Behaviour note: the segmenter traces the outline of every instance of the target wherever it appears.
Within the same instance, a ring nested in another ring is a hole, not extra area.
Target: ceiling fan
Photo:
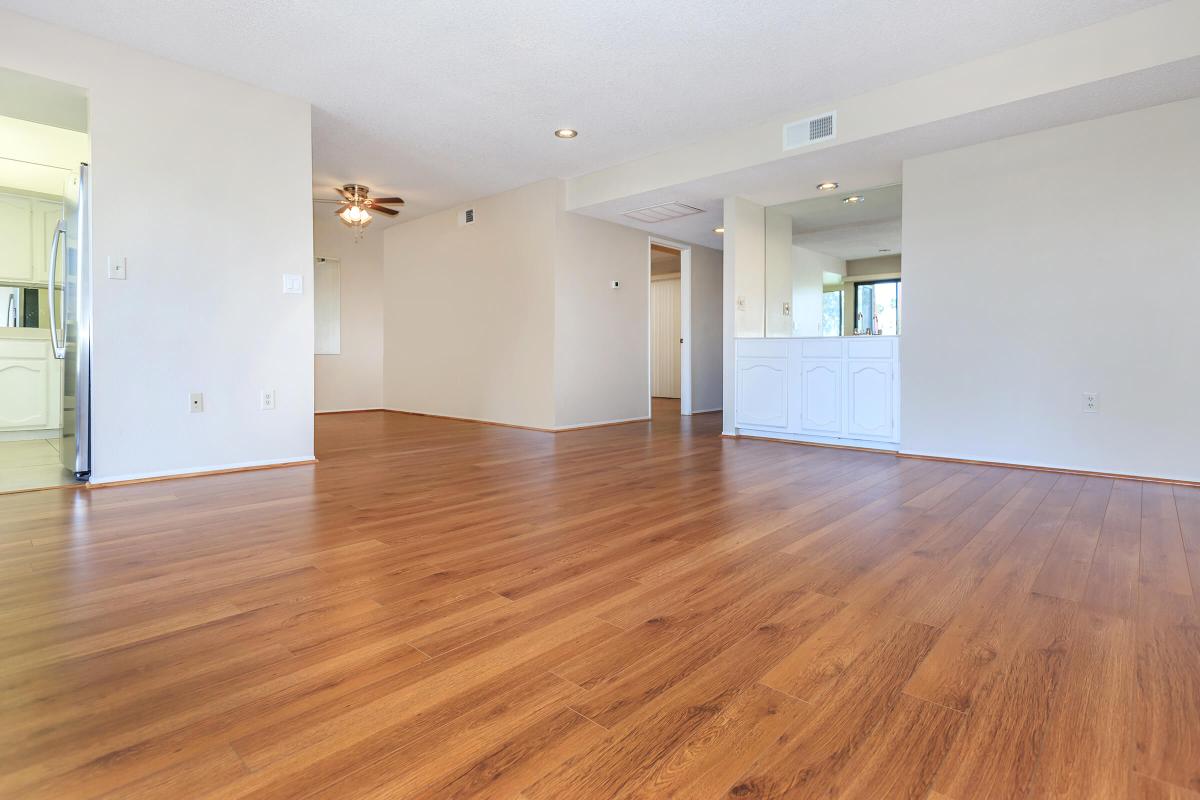
[[[369,187],[357,184],[347,184],[335,190],[343,199],[323,202],[335,202],[339,204],[334,212],[344,224],[360,233],[372,220],[372,213],[377,212],[391,216],[397,215],[399,211],[385,206],[392,205],[404,205],[405,201],[398,197],[369,198]]]

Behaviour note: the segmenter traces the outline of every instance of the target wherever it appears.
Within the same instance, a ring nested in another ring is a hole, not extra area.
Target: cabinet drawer
[[[736,357],[745,357],[785,358],[787,355],[788,339],[736,339]]]
[[[848,357],[853,359],[862,358],[892,358],[894,350],[894,340],[866,337],[847,340]]]

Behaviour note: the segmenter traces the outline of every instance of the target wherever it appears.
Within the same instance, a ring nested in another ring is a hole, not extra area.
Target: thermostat
[[[620,282],[616,280],[615,280],[611,282],[611,288],[616,289],[620,288]]]

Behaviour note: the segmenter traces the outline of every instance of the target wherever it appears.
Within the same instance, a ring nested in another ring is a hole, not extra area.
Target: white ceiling
[[[838,189],[817,197],[772,207],[789,215],[792,219],[793,243],[809,249],[846,260],[868,258],[901,251],[902,186],[897,184],[869,189]],[[847,204],[842,201],[850,195],[863,196],[864,202],[857,204]]]
[[[803,108],[927,73],[987,54],[1154,4],[1154,0],[925,0],[822,3],[764,0],[748,8],[719,0],[610,0],[600,3],[524,0],[484,3],[297,0],[0,0],[1,6],[313,102],[314,179],[322,197],[333,197],[329,187],[355,181],[407,199],[406,219],[551,176],[574,176],[697,140],[792,109]],[[565,125],[581,130],[578,140],[556,140],[550,132]]]
[[[723,223],[722,197],[741,196],[767,207],[821,195],[814,185],[830,178],[850,187],[884,186],[901,182],[904,160],[1000,138],[1193,97],[1200,96],[1200,57],[1010,103],[976,112],[843,145],[831,147],[593,205],[579,210],[594,217],[637,227],[661,237],[722,249],[722,239],[711,231]],[[622,216],[623,210],[677,201],[705,209],[705,213],[652,224],[635,223]]]

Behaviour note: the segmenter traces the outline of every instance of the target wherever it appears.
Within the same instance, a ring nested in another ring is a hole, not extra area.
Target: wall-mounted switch
[[[612,289],[619,289],[620,287],[620,282],[616,280],[615,280],[610,283]]]
[[[107,276],[109,279],[122,280],[126,279],[127,265],[127,259],[124,257],[119,257],[109,256],[107,260]]]
[[[190,394],[189,400],[191,413],[199,413],[204,411],[204,404],[203,393],[195,392]]]
[[[784,316],[791,316],[791,303],[785,301],[782,305],[783,309],[782,312]]]
[[[739,311],[746,311],[746,301],[744,296],[740,296],[736,298],[736,309]]]
[[[301,275],[297,274],[283,274],[283,292],[293,294],[303,294],[303,280]]]
[[[1091,392],[1085,392],[1083,395],[1083,413],[1097,413],[1099,409],[1098,406],[1098,397],[1097,393]]]
[[[271,389],[263,390],[260,394],[260,410],[274,410],[276,401],[275,394],[275,390]]]

